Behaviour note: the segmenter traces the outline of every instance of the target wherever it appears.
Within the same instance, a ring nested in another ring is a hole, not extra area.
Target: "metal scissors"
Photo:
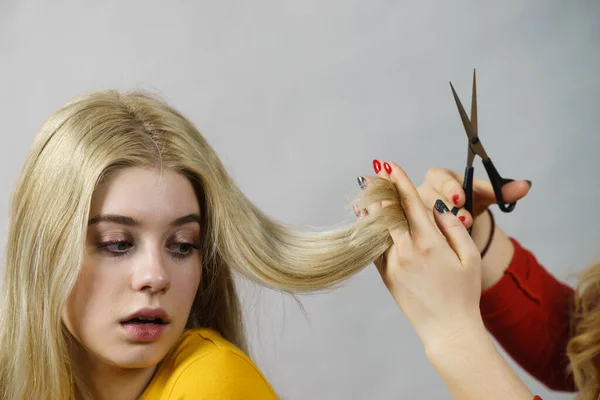
[[[480,157],[485,168],[493,188],[498,205],[501,211],[508,213],[513,211],[517,202],[506,204],[502,195],[502,187],[508,183],[515,181],[501,177],[497,171],[492,161],[487,154],[478,136],[477,107],[476,82],[476,74],[474,69],[473,76],[471,110],[471,118],[469,119],[451,82],[450,83],[451,88],[468,140],[468,148],[467,161],[464,175],[463,190],[465,191],[466,199],[464,208],[471,213],[473,212],[473,175],[474,171],[473,162],[476,154]]]

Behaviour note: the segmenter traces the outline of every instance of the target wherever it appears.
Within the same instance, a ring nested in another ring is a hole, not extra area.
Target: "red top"
[[[566,345],[570,336],[570,319],[574,296],[574,290],[556,279],[541,266],[533,255],[512,238],[515,249],[515,254],[504,275],[499,282],[482,293],[480,305],[482,315],[485,325],[489,331],[512,358],[530,374],[552,390],[572,392],[576,391],[572,377],[566,371],[569,362],[566,353]]]

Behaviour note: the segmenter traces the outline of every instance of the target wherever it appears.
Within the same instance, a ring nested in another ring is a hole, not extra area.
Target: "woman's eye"
[[[168,248],[173,254],[174,257],[179,258],[185,258],[191,256],[194,251],[199,248],[193,243],[187,243],[184,242],[180,243],[174,243]]]
[[[113,242],[102,243],[97,246],[102,250],[112,254],[110,255],[121,255],[127,252],[132,246],[132,244],[126,241],[117,241]]]
[[[196,246],[194,244],[190,243],[176,243],[171,246],[171,250],[175,252],[178,255],[187,255],[191,254]]]

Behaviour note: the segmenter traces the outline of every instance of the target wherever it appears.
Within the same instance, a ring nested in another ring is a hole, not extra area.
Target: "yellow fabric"
[[[249,357],[215,331],[210,329],[193,329],[183,333],[179,341],[166,356],[150,384],[138,400],[178,400],[189,399],[200,400],[209,399],[213,400],[256,399],[277,399],[276,395],[263,375]]]

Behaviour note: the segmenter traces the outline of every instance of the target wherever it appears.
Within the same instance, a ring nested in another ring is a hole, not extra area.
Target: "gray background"
[[[478,71],[480,134],[501,175],[533,180],[533,190],[512,214],[495,213],[500,224],[535,253],[550,271],[562,278],[599,259],[597,159],[600,95],[600,6],[597,1],[411,2],[387,1],[239,1],[103,2],[0,0],[0,187],[0,224],[5,241],[9,193],[35,133],[48,115],[72,97],[94,89],[139,87],[157,92],[190,117],[216,148],[230,172],[252,200],[276,218],[291,223],[323,227],[354,219],[344,205],[356,189],[355,176],[372,173],[371,159],[394,160],[407,169],[418,185],[429,167],[440,166],[463,170],[466,141],[447,82],[451,79],[468,107],[472,68]],[[450,396],[425,357],[420,342],[386,290],[372,266],[339,290],[303,298],[307,316],[287,297],[265,290],[245,290],[254,359],[278,391],[288,399],[446,399]],[[573,398],[548,392],[519,370],[529,387],[546,399]],[[479,177],[484,168],[477,163]]]

